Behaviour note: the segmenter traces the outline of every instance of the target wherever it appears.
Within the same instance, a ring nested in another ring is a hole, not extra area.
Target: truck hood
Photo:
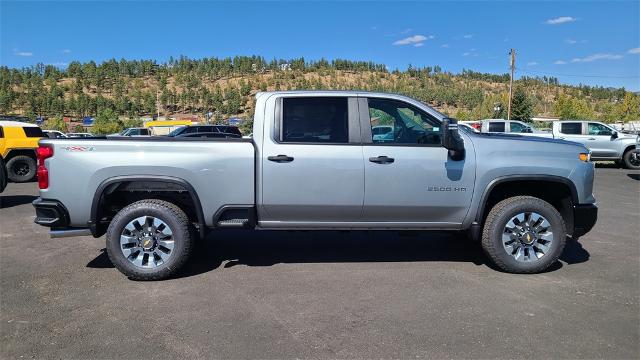
[[[475,133],[475,135],[481,138],[492,139],[497,140],[520,141],[524,142],[529,143],[533,146],[536,143],[546,143],[561,144],[578,146],[586,149],[586,147],[580,143],[548,137],[536,136],[525,136],[517,134],[491,133]]]

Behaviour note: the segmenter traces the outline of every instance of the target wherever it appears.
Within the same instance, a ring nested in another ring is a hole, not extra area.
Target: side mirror
[[[614,131],[611,135],[611,139],[614,140],[612,139],[616,139],[618,138],[618,134],[617,131]]]
[[[459,134],[457,121],[455,119],[445,118],[442,124],[442,138],[441,138],[443,147],[449,150],[449,155],[451,159],[456,161],[464,159],[465,153],[464,143],[463,140]]]

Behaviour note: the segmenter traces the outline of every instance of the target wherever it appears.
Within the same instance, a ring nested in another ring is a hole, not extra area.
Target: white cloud
[[[599,60],[617,60],[622,58],[623,56],[622,55],[612,54],[596,53],[598,54],[594,54],[581,58],[575,58],[571,60],[572,63],[589,62],[591,62]]]
[[[527,66],[535,66],[539,64],[538,62],[532,61],[530,62],[529,63],[528,61]]]
[[[424,46],[424,43],[418,43],[414,44],[414,47],[420,47]]]
[[[640,47],[636,47],[638,48],[633,48],[628,50],[628,53],[631,54],[640,54]]]
[[[448,44],[443,44],[442,43],[441,48],[448,48],[451,46]]]
[[[63,52],[61,53],[67,54],[71,53],[71,50],[69,49],[64,49],[60,51]]]
[[[21,51],[17,49],[13,49],[13,54],[17,56],[28,57],[29,57],[33,56],[33,52],[25,51]]]
[[[573,22],[577,21],[577,18],[572,17],[568,16],[563,16],[559,17],[546,20],[545,23],[549,25],[555,25],[560,24]]]
[[[474,34],[467,34],[462,36],[464,37],[462,38],[466,39],[470,39],[474,37]]]
[[[558,60],[553,63],[557,65],[562,65],[567,64],[567,62],[562,60]]]
[[[425,36],[423,35],[414,35],[394,42],[393,45],[407,45],[421,43],[427,40],[433,39],[435,37],[432,35]]]
[[[564,40],[566,41],[565,42],[569,44],[573,44],[577,43],[577,40],[571,39],[572,38],[568,38]]]

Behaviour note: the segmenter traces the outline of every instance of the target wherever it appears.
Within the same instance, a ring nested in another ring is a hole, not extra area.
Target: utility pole
[[[156,94],[156,99],[157,115],[156,119],[159,119],[160,115],[160,108],[159,93],[159,89],[157,89]]]
[[[509,87],[509,94],[508,113],[507,120],[511,119],[512,97],[512,91],[514,74],[515,64],[515,57],[516,53],[515,49],[510,49],[510,68],[511,72]]]

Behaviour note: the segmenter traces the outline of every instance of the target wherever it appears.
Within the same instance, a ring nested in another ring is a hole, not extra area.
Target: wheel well
[[[204,236],[204,230],[205,226],[199,199],[189,184],[177,181],[157,180],[119,180],[101,186],[95,194],[92,208],[91,221],[95,226],[94,236],[98,237],[105,233],[108,226],[115,214],[123,208],[137,201],[145,199],[160,199],[174,204],[184,211],[190,221],[198,226],[201,236]]]
[[[624,153],[625,154],[629,151],[633,149],[635,149],[636,145],[634,144],[630,144],[632,145],[627,146],[622,153],[624,157]]]
[[[479,223],[483,225],[489,212],[498,202],[511,197],[527,195],[539,198],[551,204],[562,216],[565,222],[567,231],[570,235],[574,227],[573,210],[572,201],[574,197],[573,193],[569,185],[559,181],[547,180],[515,180],[501,182],[494,186],[487,195],[480,216],[481,222]]]
[[[5,162],[9,161],[12,158],[17,156],[24,155],[28,156],[34,159],[35,161],[36,157],[35,150],[31,149],[14,149],[16,150],[11,150],[8,152],[6,157],[4,158]]]

